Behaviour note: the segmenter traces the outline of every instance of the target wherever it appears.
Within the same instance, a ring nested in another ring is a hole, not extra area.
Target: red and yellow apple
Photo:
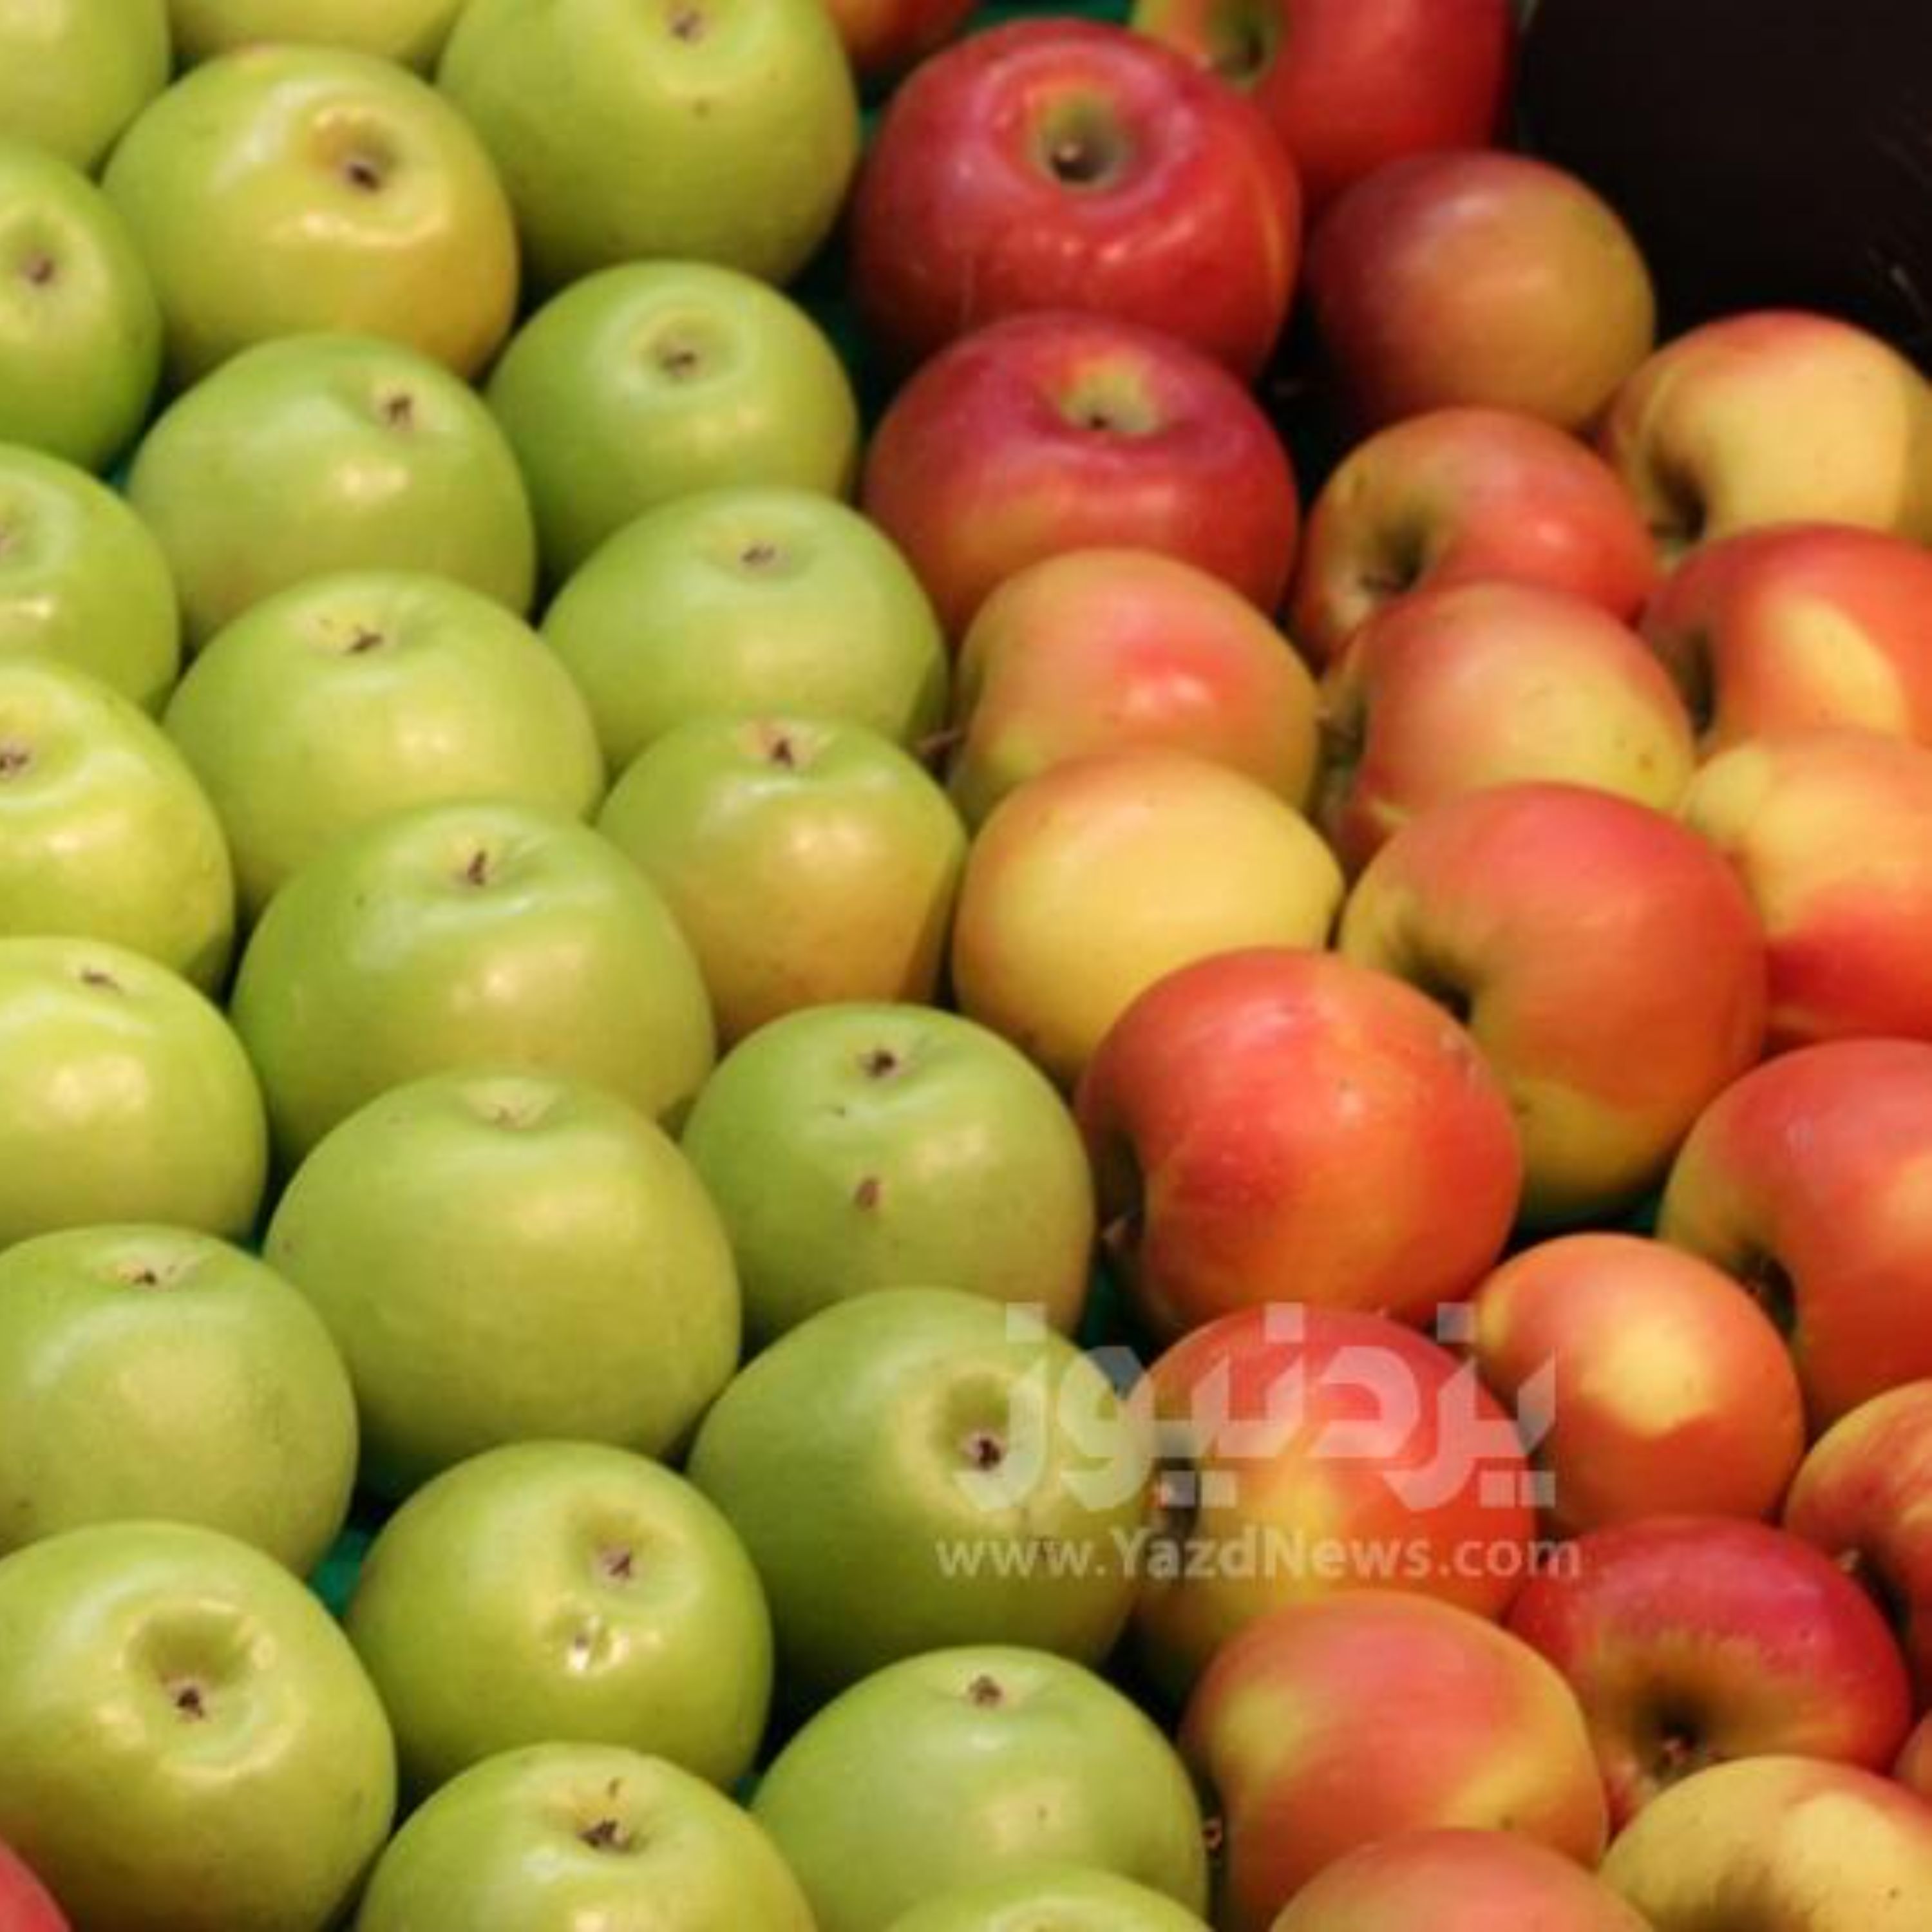
[[[1322,788],[1321,818],[1346,868],[1358,871],[1402,824],[1432,804],[1491,786],[1540,781],[1588,786],[1664,811],[1675,809],[1694,770],[1694,734],[1683,703],[1657,659],[1630,630],[1595,606],[1554,591],[1507,584],[1478,584],[1418,593],[1388,609],[1365,626],[1324,683],[1330,754]]]
[[[1390,603],[1418,590],[1486,581],[1531,584],[1580,596],[1622,621],[1635,618],[1657,579],[1654,546],[1631,500],[1608,466],[1576,440],[1533,417],[1493,409],[1448,408],[1407,418],[1367,439],[1342,460],[1315,502],[1307,523],[1289,618],[1295,643],[1318,666],[1333,663],[1364,623]]]
[[[1550,1426],[1533,1456],[1550,1479],[1545,1520],[1558,1533],[1569,1535],[1666,1514],[1763,1518],[1776,1510],[1805,1450],[1804,1403],[1796,1371],[1776,1327],[1738,1284],[1706,1262],[1664,1244],[1628,1234],[1590,1232],[1531,1246],[1504,1263],[1475,1295],[1473,1352],[1485,1384],[1506,1404],[1520,1405],[1542,1378],[1551,1402]]]
[[[1270,621],[1218,579],[1150,551],[1097,550],[1069,553],[1028,568],[1000,587],[983,607],[962,645],[956,704],[958,737],[949,776],[954,800],[975,824],[1017,786],[1049,768],[1090,754],[1144,746],[1190,752],[1244,773],[1298,808],[1307,801],[1318,753],[1318,693],[1305,668]]]
[[[1462,1020],[1508,1092],[1525,1154],[1524,1214],[1539,1225],[1567,1225],[1624,1210],[1658,1183],[1703,1107],[1760,1058],[1765,1031],[1767,980],[1764,944],[1750,902],[1721,857],[1671,818],[1609,794],[1574,786],[1518,784],[1473,792],[1431,807],[1400,829],[1363,874],[1346,910],[1340,940],[1345,956],[1414,984]]]
[[[1130,1007],[1094,1058],[1078,1095],[1078,1114],[1094,1162],[1110,1255],[1144,1319],[1158,1332],[1175,1335],[1227,1312],[1274,1300],[1382,1312],[1419,1323],[1472,1292],[1499,1256],[1519,1204],[1521,1152],[1502,1090],[1466,1033],[1437,1006],[1394,979],[1320,953],[1261,950],[1208,959],[1164,980]]]

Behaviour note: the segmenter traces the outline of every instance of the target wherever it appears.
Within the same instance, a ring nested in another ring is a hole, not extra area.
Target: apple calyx
[[[1006,1701],[1006,1694],[1002,1684],[989,1674],[982,1673],[972,1678],[966,1688],[965,1695],[968,1701],[976,1708],[988,1709],[999,1708]]]
[[[600,1552],[597,1558],[597,1567],[604,1577],[610,1581],[627,1583],[634,1580],[636,1574],[635,1553],[631,1548],[619,1546],[604,1550]]]
[[[578,1833],[579,1841],[596,1852],[620,1855],[628,1854],[635,1849],[635,1839],[615,1818],[607,1816],[597,1820]]]
[[[45,287],[52,284],[58,275],[58,265],[52,256],[44,250],[36,250],[28,256],[21,266],[21,278],[31,286]]]
[[[480,890],[492,883],[494,872],[490,856],[486,849],[479,847],[473,852],[458,875],[458,883]]]
[[[899,1070],[902,1063],[898,1055],[889,1048],[878,1047],[862,1055],[860,1063],[862,1070],[868,1078],[880,1080],[890,1077]]]
[[[32,748],[17,740],[0,740],[0,781],[22,775],[31,769],[34,761]]]

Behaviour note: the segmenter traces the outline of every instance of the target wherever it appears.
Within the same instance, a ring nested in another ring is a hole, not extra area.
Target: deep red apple
[[[0,1932],[69,1932],[69,1923],[53,1900],[22,1861],[3,1843],[0,1843]]]
[[[1668,1786],[1712,1765],[1744,1757],[1790,1754],[1878,1769],[1888,1768],[1911,1723],[1911,1699],[1906,1670],[1884,1621],[1863,1592],[1834,1564],[1797,1537],[1766,1525],[1732,1518],[1662,1517],[1586,1535],[1550,1571],[1529,1582],[1510,1610],[1508,1626],[1562,1671],[1581,1701],[1604,1777],[1613,1827],[1620,1827]]]
[[[1112,1253],[1139,1310],[1158,1331],[1175,1334],[1230,1311],[1276,1300],[1354,1308],[1421,1322],[1473,1289],[1500,1253],[1517,1207],[1522,1168],[1517,1136],[1501,1088],[1467,1034],[1438,1006],[1397,980],[1322,953],[1264,950],[1222,954],[1169,975],[1130,1006],[1103,1042],[1080,1086],[1076,1109],[1094,1158]]]
[[[902,391],[879,425],[865,472],[863,507],[906,553],[956,640],[993,589],[1028,565],[1070,550],[1106,547],[1149,549],[1176,556],[1223,579],[1266,611],[1280,607],[1293,567],[1300,519],[1295,480],[1286,451],[1258,405],[1230,374],[1184,344],[1134,325],[1074,314],[1048,312],[1000,322],[942,351]]]
[[[1290,613],[1290,632],[1298,646],[1318,666],[1334,662],[1360,627],[1389,603],[1418,590],[1498,580],[1569,592],[1627,622],[1636,616],[1658,577],[1654,545],[1632,501],[1608,466],[1572,437],[1534,418],[1493,409],[1447,409],[1412,418],[1379,432],[1353,450],[1330,478],[1310,513]]]
[[[1516,410],[1573,430],[1594,424],[1654,345],[1654,293],[1636,244],[1613,210],[1578,178],[1521,155],[1453,150],[1393,162],[1354,185],[1328,212],[1312,235],[1306,261],[1309,296],[1320,341],[1356,420],[1373,427],[1446,406],[1474,405]]]
[[[1301,170],[1312,209],[1385,161],[1428,149],[1482,146],[1497,138],[1507,110],[1516,39],[1511,0],[1138,0],[1133,24],[1248,88],[1278,130]]]
[[[1250,379],[1264,364],[1286,320],[1300,261],[1300,200],[1293,167],[1270,128],[1250,104],[1163,46],[1108,24],[1054,18],[1017,22],[976,36],[920,68],[888,106],[861,178],[851,217],[853,283],[870,335],[901,365],[917,363],[958,336],[1005,316],[1045,309],[1095,311],[1165,330]]]

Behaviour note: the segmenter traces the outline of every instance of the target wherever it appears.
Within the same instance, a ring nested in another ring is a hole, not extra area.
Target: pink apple
[[[1343,884],[1334,860],[1306,819],[1250,778],[1188,754],[1148,748],[1087,758],[1055,767],[1014,791],[985,822],[970,849],[957,907],[951,954],[952,985],[962,1012],[1014,1042],[1060,1082],[1071,1086],[1120,1015],[1158,980],[1202,958],[1246,946],[1322,946],[1339,909]]]
[[[1772,1044],[1780,1047],[1838,1038],[1932,1036],[1932,749],[1857,730],[1802,733],[1740,746],[1718,756],[1700,772],[1682,800],[1684,818],[1735,867],[1756,907],[1769,946]]]
[[[1261,114],[1238,94],[1160,44],[1100,22],[1053,18],[1016,21],[978,34],[922,66],[890,104],[860,180],[852,214],[853,283],[872,337],[898,363],[915,364],[958,337],[998,317],[1042,309],[1094,311],[1166,331],[1250,379],[1267,361],[1286,318],[1300,258],[1300,198],[1292,164]]]
[[[1534,418],[1493,409],[1438,410],[1390,426],[1358,446],[1340,465],[1316,500],[1308,520],[1289,619],[1296,644],[1318,665],[1334,662],[1360,626],[1389,603],[1418,589],[1492,580],[1535,585],[1578,596],[1625,622],[1635,618],[1657,577],[1654,547],[1631,500],[1608,466],[1572,438]]]
[[[1330,753],[1320,815],[1346,868],[1358,871],[1402,824],[1432,804],[1490,787],[1542,780],[1589,787],[1664,811],[1673,810],[1693,776],[1695,751],[1690,718],[1667,674],[1636,634],[1594,605],[1553,591],[1505,584],[1478,584],[1416,593],[1366,624],[1324,685]]]
[[[1806,520],[1855,525],[1922,538],[1932,537],[1932,409],[1924,380],[1900,354],[1875,337],[1832,318],[1795,311],[1764,311],[1726,318],[1694,330],[1659,350],[1626,384],[1603,428],[1603,448],[1670,554],[1764,524]]]
[[[1028,565],[1069,550],[1120,545],[1163,551],[1220,576],[1264,610],[1280,605],[1292,569],[1300,518],[1295,482],[1286,450],[1258,406],[1231,375],[1181,343],[1130,323],[1081,314],[1047,312],[1000,322],[944,350],[903,389],[879,426],[865,471],[863,506],[910,559],[951,634],[958,637],[992,590]]]
[[[1561,1670],[1582,1702],[1606,1783],[1613,1826],[1621,1827],[1663,1791],[1697,1771],[1736,1758],[1788,1754],[1874,1768],[1888,1766],[1910,1724],[1910,1693],[1904,1665],[1882,1619],[1864,1593],[1826,1557],[1784,1530],[1734,1518],[1660,1517],[1584,1536],[1560,1568],[1532,1580],[1511,1609],[1508,1627]]]
[[[1641,627],[1698,715],[1707,753],[1749,740],[1819,727],[1858,727],[1932,746],[1932,556],[1916,543],[1846,525],[1800,524],[1755,530],[1708,544],[1684,560],[1649,604]]]
[[[1764,944],[1750,901],[1718,854],[1670,818],[1609,794],[1565,784],[1511,784],[1473,792],[1431,807],[1400,829],[1361,876],[1345,914],[1340,944],[1346,957],[1408,980],[1462,1018],[1508,1092],[1525,1155],[1524,1214],[1539,1225],[1568,1224],[1625,1210],[1657,1184],[1702,1108],[1760,1058],[1766,1024],[1767,972]]]
[[[1570,1235],[1528,1248],[1504,1263],[1480,1288],[1474,1300],[1473,1351],[1485,1384],[1505,1403],[1520,1403],[1538,1377],[1555,1372],[1552,1423],[1534,1456],[1550,1478],[1546,1520],[1559,1534],[1572,1534],[1666,1514],[1762,1518],[1775,1510],[1804,1452],[1803,1399],[1795,1370],[1777,1328],[1738,1284],[1706,1262],[1660,1243],[1619,1233]]]
[[[1472,405],[1517,410],[1570,430],[1593,424],[1654,346],[1656,305],[1649,275],[1634,240],[1614,211],[1576,176],[1524,156],[1464,149],[1420,155],[1386,164],[1348,190],[1326,213],[1312,236],[1306,266],[1314,325],[1353,416],[1373,427],[1447,406]]]
[[[1664,1240],[1709,1261],[1751,1287],[1793,1348],[1814,1425],[1828,1424],[1882,1391],[1932,1374],[1932,1221],[1923,1208],[1923,1179],[1932,1169],[1932,1046],[1896,1041],[1839,1042],[1785,1054],[1748,1074],[1707,1109],[1676,1162],[1663,1203],[1658,1232]]]
[[[1496,139],[1505,119],[1514,60],[1516,20],[1509,0],[1137,0],[1132,24],[1250,91],[1294,157],[1313,208],[1388,160],[1431,149],[1484,146]]]
[[[1365,1846],[1328,1868],[1300,1892],[1272,1929],[1274,1932],[1651,1932],[1634,1911],[1574,1862],[1541,1845],[1502,1831],[1450,1828],[1404,1833]]]
[[[1805,1459],[1785,1504],[1784,1524],[1867,1586],[1876,1601],[1891,1612],[1913,1670],[1922,1704],[1932,1703],[1932,1525],[1923,1500],[1932,1487],[1932,1381],[1918,1381],[1889,1390],[1850,1411],[1822,1436]]]
[[[963,644],[955,710],[961,723],[950,779],[954,800],[976,824],[1016,787],[1049,768],[1088,754],[1144,746],[1190,752],[1245,773],[1298,807],[1305,802],[1313,780],[1318,746],[1317,694],[1311,677],[1270,622],[1222,583],[1190,566],[1150,552],[1100,550],[1070,553],[1030,567],[1001,586],[983,607]]]
[[[1409,1832],[1448,1826],[1508,1831],[1588,1868],[1602,1854],[1606,1828],[1604,1801],[1580,1710],[1561,1676],[1526,1644],[1463,1611],[1413,1598],[1365,1591],[1287,1609],[1252,1626],[1223,1652],[1190,1702],[1182,1733],[1183,1750],[1219,1798],[1226,1834],[1218,1924],[1226,1932],[1267,1932],[1276,1912],[1326,1869],[1363,1846]],[[1428,1917],[1402,1923],[1441,1931],[1432,1908]]]
[[[1165,979],[1130,1007],[1095,1057],[1078,1094],[1078,1114],[1094,1160],[1111,1253],[1144,1318],[1166,1335],[1270,1300],[1387,1312],[1418,1322],[1471,1292],[1498,1256],[1518,1206],[1522,1156],[1503,1092],[1466,1032],[1434,1004],[1394,979],[1319,953],[1260,950],[1212,958]]]
[[[1180,1695],[1238,1633],[1285,1604],[1384,1587],[1498,1618],[1529,1573],[1534,1558],[1534,1485],[1513,1419],[1482,1390],[1472,1366],[1407,1328],[1375,1315],[1281,1303],[1226,1316],[1184,1339],[1156,1362],[1148,1379],[1161,1462],[1153,1538],[1140,1564],[1144,1578],[1134,1619],[1141,1659],[1162,1690]]]

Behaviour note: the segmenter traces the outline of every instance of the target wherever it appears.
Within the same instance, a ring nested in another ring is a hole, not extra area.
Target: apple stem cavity
[[[782,560],[782,554],[778,544],[769,541],[760,540],[749,543],[740,551],[739,560],[742,566],[748,571],[761,572],[772,568]]]
[[[869,1212],[877,1209],[882,1197],[883,1189],[880,1180],[877,1176],[866,1176],[860,1181],[854,1190],[853,1198],[854,1204],[860,1210]]]
[[[898,1071],[901,1063],[897,1055],[887,1048],[874,1048],[862,1058],[860,1064],[862,1070],[868,1078],[876,1080],[887,1078]]]
[[[358,626],[352,636],[346,648],[346,655],[362,656],[380,649],[387,640],[381,632],[365,626]]]
[[[492,869],[489,853],[479,847],[471,856],[459,875],[459,882],[472,887],[481,889],[490,884],[492,878]]]
[[[634,1849],[634,1840],[616,1819],[606,1816],[593,1822],[579,1834],[580,1841],[594,1852],[620,1854],[628,1853]]]
[[[44,288],[51,285],[58,275],[58,266],[52,256],[44,251],[36,251],[27,257],[22,267],[22,278],[29,286]]]
[[[673,8],[670,16],[670,30],[674,38],[686,44],[694,44],[705,38],[710,24],[702,10],[689,5],[679,5]]]
[[[1796,1285],[1784,1265],[1768,1256],[1759,1257],[1741,1272],[1742,1282],[1782,1337],[1788,1341],[1795,1335],[1798,1323],[1798,1303]]]
[[[634,1552],[626,1547],[608,1550],[601,1552],[598,1559],[598,1568],[606,1578],[614,1581],[626,1582],[634,1580],[636,1572]]]
[[[209,1715],[204,1694],[200,1685],[191,1682],[170,1686],[170,1701],[184,1722],[197,1723],[206,1721]]]
[[[1002,1467],[1007,1455],[1006,1444],[999,1436],[986,1430],[975,1430],[968,1436],[963,1446],[966,1460],[973,1468],[981,1472],[992,1472]]]
[[[967,1686],[966,1696],[968,1702],[979,1708],[995,1708],[1003,1705],[1006,1700],[1005,1691],[1000,1684],[989,1675],[982,1673],[974,1678]]]
[[[379,413],[383,423],[388,427],[400,430],[407,430],[414,428],[416,406],[414,398],[406,392],[395,392],[382,398],[379,404]]]
[[[112,973],[103,968],[90,965],[81,968],[78,975],[80,982],[92,988],[118,994],[123,990],[119,980]]]
[[[0,779],[11,778],[27,772],[34,762],[32,748],[16,740],[0,740]]]

